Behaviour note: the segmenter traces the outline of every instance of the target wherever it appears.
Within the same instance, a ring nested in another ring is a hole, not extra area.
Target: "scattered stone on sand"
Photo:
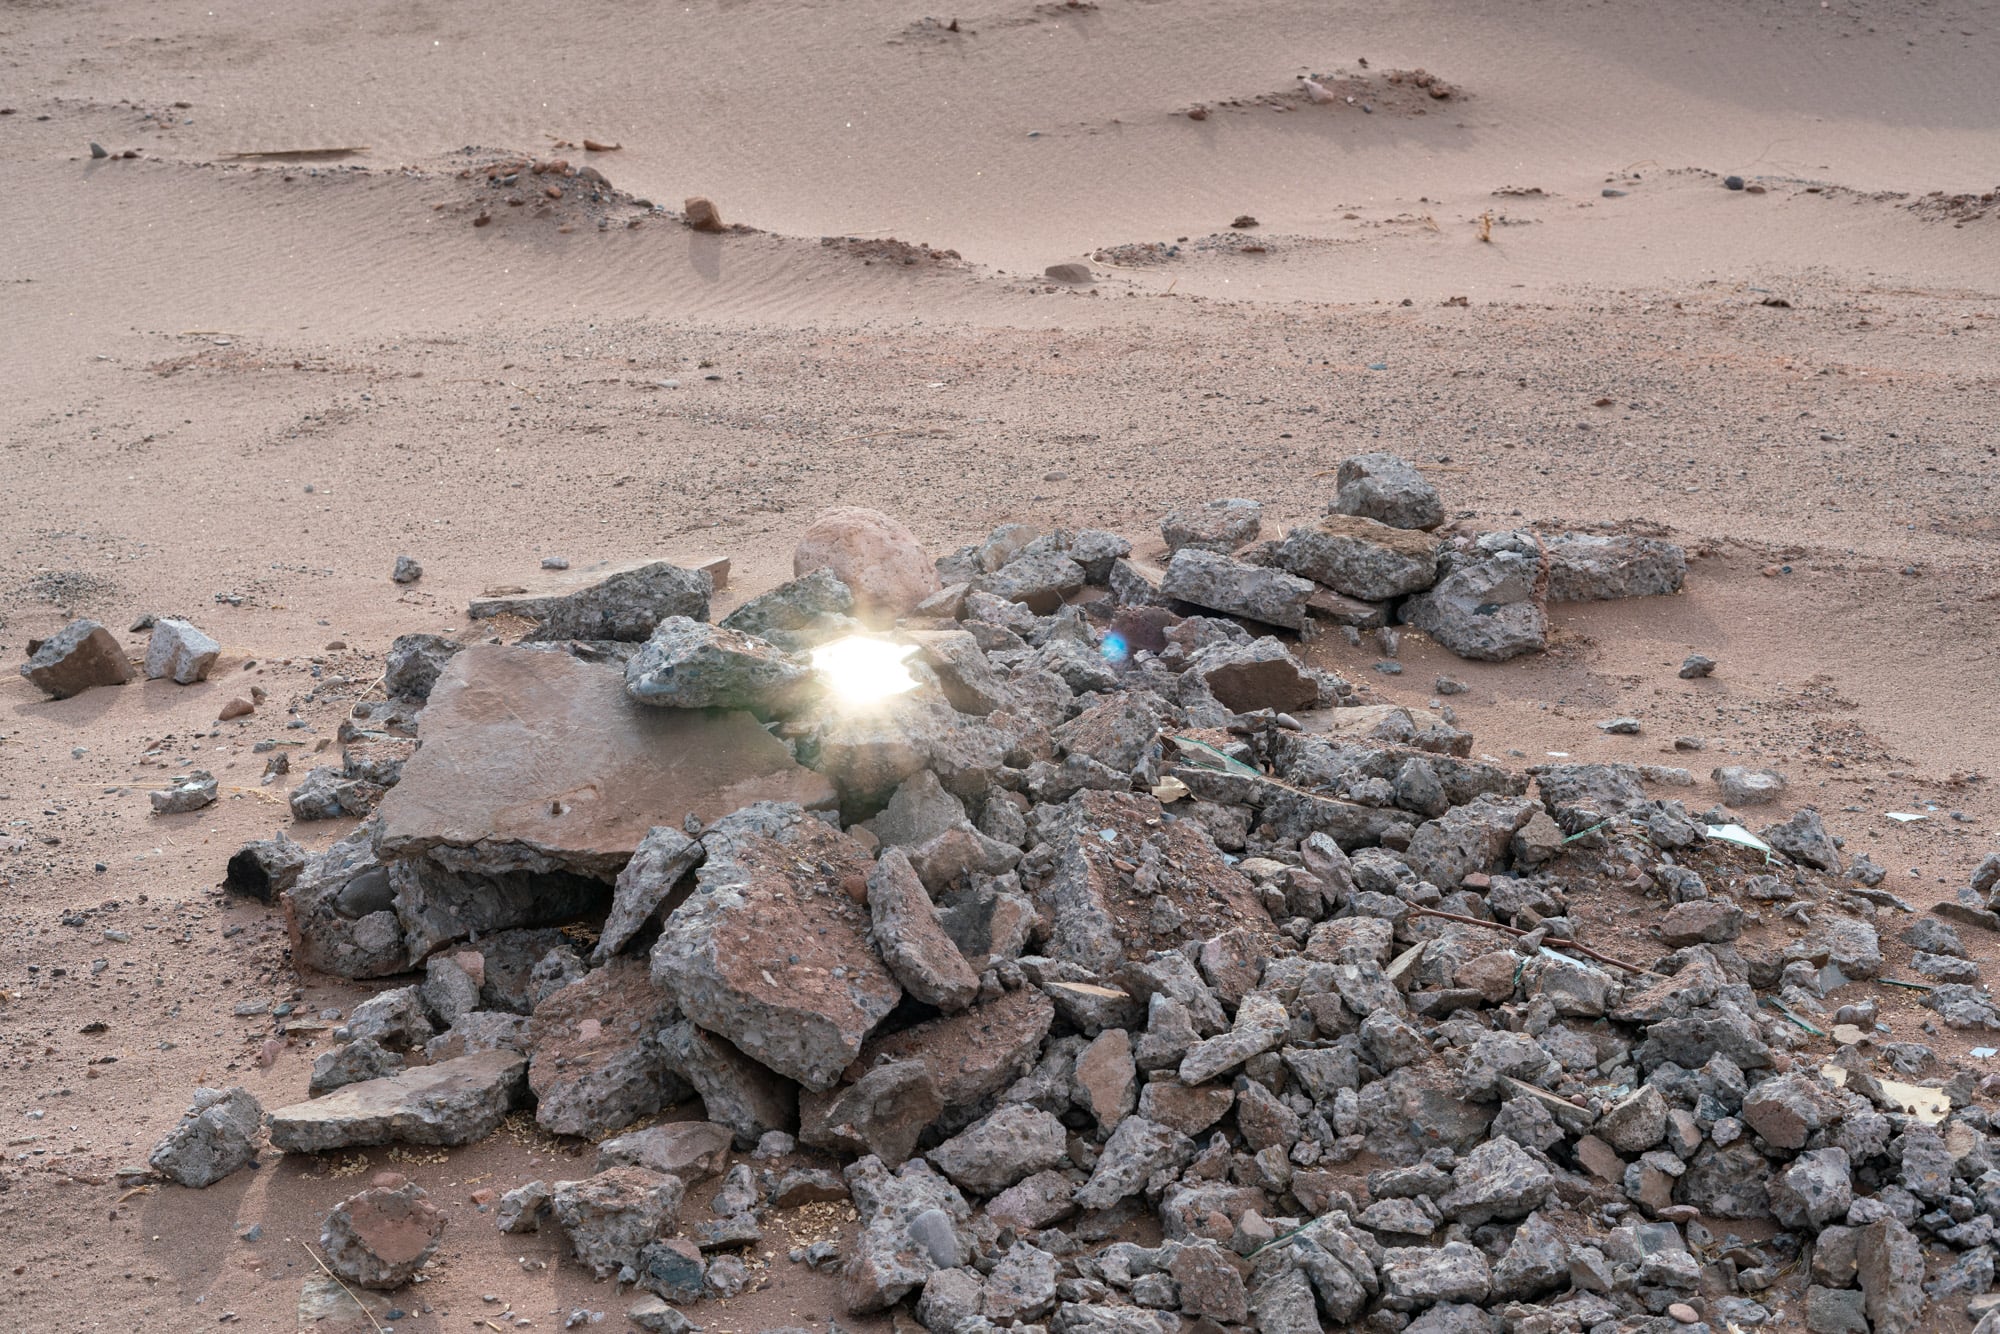
[[[255,1139],[262,1129],[263,1113],[255,1098],[239,1085],[225,1090],[197,1089],[190,1107],[176,1127],[154,1148],[149,1158],[150,1168],[178,1184],[201,1189],[255,1162]]]
[[[220,655],[220,644],[185,620],[166,618],[155,622],[142,670],[148,680],[168,678],[181,685],[193,684],[206,679]]]
[[[54,699],[68,698],[96,686],[122,685],[132,679],[133,669],[113,634],[99,622],[85,618],[74,621],[41,643],[22,666],[19,673]]]
[[[1713,659],[1700,654],[1690,654],[1685,658],[1678,671],[1678,676],[1683,679],[1699,679],[1708,677],[1712,674],[1717,664]]]
[[[727,230],[717,206],[705,196],[688,196],[683,202],[683,215],[689,228],[698,232],[719,233]]]
[[[1770,768],[1753,769],[1743,766],[1732,765],[1715,768],[1711,773],[1711,779],[1719,786],[1724,804],[1737,808],[1770,804],[1776,801],[1788,786],[1785,776]]]
[[[150,804],[155,814],[182,814],[198,810],[214,803],[218,793],[218,782],[212,774],[204,770],[189,770],[173,780],[169,787],[149,793]]]
[[[422,565],[409,555],[397,555],[391,575],[393,582],[400,584],[411,584],[421,579],[424,572]]]

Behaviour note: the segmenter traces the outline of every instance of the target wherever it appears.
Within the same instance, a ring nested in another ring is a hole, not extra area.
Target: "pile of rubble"
[[[1523,773],[1477,757],[1449,712],[1360,705],[1346,682],[1306,666],[1270,628],[1412,624],[1463,655],[1501,659],[1545,642],[1550,600],[1674,591],[1686,562],[1663,541],[1517,532],[1443,539],[1438,495],[1400,459],[1350,459],[1325,518],[1267,542],[1253,501],[1218,501],[1167,517],[1163,568],[1114,535],[1005,529],[932,563],[901,525],[867,510],[823,513],[799,547],[795,580],[709,622],[710,576],[659,563],[503,610],[535,627],[520,645],[398,639],[378,699],[346,725],[347,761],[304,785],[367,821],[320,855],[280,837],[236,854],[229,884],[284,905],[299,965],[355,979],[423,974],[356,1006],[312,1070],[312,1099],[265,1116],[273,1146],[307,1154],[391,1142],[464,1145],[527,1105],[547,1131],[601,1141],[593,1176],[516,1185],[496,1209],[505,1230],[560,1229],[580,1265],[636,1289],[635,1322],[685,1332],[680,1306],[773,1280],[744,1263],[773,1210],[851,1203],[859,1231],[794,1251],[794,1263],[838,1270],[850,1312],[906,1307],[932,1333],[1173,1334],[1184,1327],[1532,1334],[1798,1322],[1819,1334],[1909,1334],[1991,1287],[2000,1191],[2000,1133],[1967,1073],[1926,1091],[1878,1075],[1874,1008],[1827,998],[1880,969],[1884,913],[1904,909],[1865,860],[1843,878],[1841,852],[1810,809],[1755,838],[1721,808],[1696,815],[1645,786],[1686,772],[1563,763]],[[326,1224],[325,1251],[350,1283],[407,1282],[435,1249],[443,1219],[399,1178],[346,1200]],[[241,1090],[206,1092],[153,1158],[161,1173],[200,1186],[249,1161],[260,1111]],[[1911,921],[1943,1023],[2000,1026],[1950,921]],[[894,620],[892,664],[915,688],[870,701],[814,651]],[[1631,960],[1590,948],[1587,910],[1656,917],[1658,948]],[[1954,913],[1990,930],[1995,857]],[[692,1188],[715,1177],[710,1219],[681,1221]],[[694,1097],[706,1120],[649,1124]]]

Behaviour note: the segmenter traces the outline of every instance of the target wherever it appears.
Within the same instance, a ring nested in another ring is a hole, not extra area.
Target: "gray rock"
[[[1168,1272],[1175,1282],[1183,1314],[1240,1326],[1249,1316],[1248,1296],[1242,1275],[1232,1257],[1227,1257],[1212,1241],[1181,1246],[1168,1262]]]
[[[330,766],[317,766],[288,795],[288,806],[295,820],[306,822],[352,817],[365,818],[374,808],[383,791],[379,786],[347,778],[343,769]]]
[[[613,1276],[626,1266],[637,1267],[641,1250],[673,1228],[683,1200],[684,1188],[680,1178],[626,1165],[608,1169],[583,1180],[555,1182],[551,1195],[551,1213],[567,1238],[575,1258],[601,1279]]]
[[[1681,591],[1688,565],[1682,548],[1659,539],[1630,536],[1603,536],[1565,532],[1545,539],[1549,560],[1549,601],[1570,602],[1671,594]]]
[[[113,634],[99,622],[86,618],[75,620],[40,644],[21,667],[19,673],[54,699],[68,698],[92,687],[124,684],[132,679],[133,669]]]
[[[618,873],[611,910],[604,923],[591,959],[600,964],[614,956],[641,930],[680,881],[700,863],[706,852],[702,845],[672,825],[659,825],[648,831],[624,869]]]
[[[1502,1137],[1483,1143],[1461,1158],[1453,1173],[1453,1188],[1437,1202],[1442,1213],[1469,1227],[1493,1220],[1523,1217],[1544,1203],[1554,1185],[1554,1175],[1544,1164],[1512,1140]]]
[[[575,639],[635,642],[647,639],[662,620],[676,615],[705,621],[714,584],[708,571],[683,569],[666,562],[648,562],[611,571],[558,576],[543,592],[475,599],[467,610],[474,620],[506,615],[520,616],[537,624],[529,639],[547,641]]]
[[[392,572],[392,581],[401,584],[409,584],[420,580],[424,572],[421,564],[406,554],[396,556]]]
[[[1347,596],[1374,603],[1429,589],[1437,579],[1437,539],[1421,531],[1390,526],[1365,518],[1336,514],[1326,516],[1313,526],[1292,528],[1277,551],[1278,564],[1291,573],[1326,586]]]
[[[219,657],[221,645],[187,621],[169,618],[155,623],[144,662],[144,673],[147,679],[171,678],[176,684],[189,685],[205,680]]]
[[[396,1187],[376,1186],[362,1191],[336,1204],[323,1223],[319,1240],[330,1267],[346,1281],[360,1287],[382,1290],[397,1288],[411,1281],[435,1253],[446,1222],[445,1216],[413,1181]]]
[[[977,1326],[985,1295],[985,1281],[976,1269],[948,1268],[932,1274],[924,1284],[922,1295],[916,1305],[916,1316],[919,1323],[933,1334],[956,1334],[968,1321]]]
[[[744,633],[681,616],[663,618],[644,645],[625,665],[625,690],[635,701],[652,706],[688,709],[715,708],[745,708],[765,712],[781,712],[799,703],[812,674],[808,664],[770,642]]]
[[[884,809],[872,819],[861,824],[885,847],[916,848],[966,823],[967,811],[962,801],[944,789],[935,773],[927,768],[917,772],[898,786]]]
[[[664,1301],[688,1303],[700,1300],[709,1294],[705,1263],[696,1245],[687,1238],[675,1238],[663,1241],[652,1241],[642,1246],[633,1267],[636,1284]]]
[[[264,1113],[254,1097],[238,1085],[225,1090],[197,1088],[191,1105],[178,1124],[158,1143],[149,1156],[149,1167],[169,1179],[188,1188],[204,1188],[253,1162],[257,1153],[253,1141],[261,1128]]]
[[[420,997],[433,1021],[449,1027],[480,1006],[480,983],[466,968],[471,967],[483,972],[483,959],[468,950],[463,958],[440,952],[426,960],[426,977],[420,988]]]
[[[721,627],[770,642],[787,651],[800,652],[833,638],[859,630],[862,624],[853,618],[854,599],[851,591],[827,568],[820,568],[747,601],[721,620]]]
[[[1409,864],[1419,877],[1444,889],[1457,889],[1468,874],[1497,872],[1504,866],[1514,833],[1537,811],[1539,804],[1531,798],[1482,795],[1472,802],[1449,809],[1443,816],[1420,825],[1410,841],[1406,855]]]
[[[994,1196],[986,1205],[986,1216],[1021,1233],[1038,1231],[1061,1221],[1075,1212],[1073,1200],[1075,1184],[1059,1171],[1038,1172]]]
[[[849,1313],[863,1315],[886,1309],[925,1283],[938,1267],[928,1249],[911,1236],[908,1227],[887,1219],[879,1219],[863,1228],[850,1245],[848,1258],[841,1275],[842,1294]]]
[[[990,1320],[1030,1321],[1045,1316],[1055,1308],[1058,1298],[1058,1263],[1055,1256],[1025,1241],[1016,1241],[994,1266],[987,1278],[984,1296],[984,1314]]]
[[[324,1097],[278,1109],[269,1116],[271,1144],[284,1151],[310,1153],[395,1142],[454,1146],[485,1138],[525,1096],[527,1059],[516,1052],[495,1050],[406,1070],[395,1076],[349,1084]]]
[[[1814,1073],[1778,1074],[1759,1083],[1745,1096],[1740,1115],[1742,1121],[1776,1148],[1797,1150],[1803,1148],[1813,1133],[1835,1122],[1845,1110],[1837,1094]]]
[[[1838,873],[1841,867],[1840,855],[1831,836],[1827,832],[1817,811],[1805,807],[1787,821],[1770,825],[1760,831],[1760,836],[1777,851],[1797,862],[1831,873]]]
[[[1813,1285],[1807,1289],[1804,1317],[1808,1334],[1871,1334],[1865,1312],[1865,1293],[1851,1289],[1837,1289]]]
[[[1130,541],[1120,536],[1102,530],[1086,529],[1077,533],[1068,555],[1083,568],[1087,582],[1093,585],[1103,586],[1107,583],[1113,562],[1130,555],[1133,549]]]
[[[1259,1054],[1276,1048],[1290,1030],[1290,1016],[1277,998],[1261,993],[1253,993],[1243,999],[1230,1031],[1194,1045],[1180,1063],[1178,1074],[1182,1083],[1191,1086],[1201,1084]]]
[[[687,1017],[768,1067],[816,1092],[832,1087],[878,1022],[894,1008],[903,991],[868,943],[868,922],[853,890],[864,890],[872,865],[858,844],[794,806],[759,803],[720,820],[703,835],[708,857],[698,873],[699,890],[672,912],[652,953],[653,977],[672,994]]]
[[[1023,1103],[1009,1102],[930,1151],[926,1158],[963,1190],[991,1196],[1038,1172],[1056,1168],[1068,1162],[1065,1128],[1052,1114]]]
[[[1224,642],[1207,646],[1190,658],[1182,678],[1184,682],[1199,681],[1223,708],[1240,713],[1266,708],[1284,712],[1315,707],[1320,686],[1306,668],[1277,639],[1266,636],[1247,643]]]
[[[1711,778],[1719,786],[1724,804],[1735,808],[1771,804],[1786,789],[1787,783],[1783,775],[1772,769],[1751,769],[1744,766],[1722,766],[1711,771]]]
[[[1256,540],[1261,530],[1262,504],[1248,499],[1219,499],[1173,511],[1160,522],[1160,529],[1170,554],[1189,549],[1227,555]]]
[[[1305,628],[1308,602],[1316,587],[1310,581],[1276,570],[1244,563],[1228,556],[1190,547],[1176,553],[1168,567],[1160,588],[1164,595],[1208,609],[1297,630]]]
[[[1768,1192],[1773,1215],[1785,1226],[1815,1231],[1844,1216],[1853,1200],[1853,1187],[1847,1151],[1834,1147],[1807,1151],[1774,1175]]]
[[[1462,556],[1448,553],[1443,562],[1444,572],[1434,587],[1409,599],[1402,607],[1401,618],[1462,658],[1499,662],[1547,647],[1548,617],[1539,592],[1543,564],[1533,543],[1512,534],[1489,534],[1487,538],[1513,539],[1512,544],[1496,543],[1496,549]]]
[[[391,1077],[401,1072],[405,1059],[371,1037],[361,1037],[323,1053],[314,1060],[309,1083],[309,1093],[315,1097],[354,1083]]]
[[[1925,1261],[1917,1238],[1898,1220],[1890,1216],[1857,1229],[1856,1246],[1859,1284],[1865,1299],[1865,1309],[1873,1334],[1912,1334],[1923,1327]]]
[[[460,1016],[449,1029],[424,1043],[423,1050],[427,1061],[432,1064],[479,1052],[504,1049],[528,1054],[529,1046],[526,1017],[511,1012],[476,1010]]]
[[[153,791],[149,795],[151,807],[155,814],[178,814],[191,812],[215,803],[218,789],[217,779],[206,770],[190,770],[178,776],[167,789]]]
[[[1567,1284],[1571,1275],[1567,1243],[1553,1225],[1538,1212],[1529,1214],[1518,1227],[1504,1254],[1492,1268],[1492,1283],[1494,1296],[1516,1299],[1529,1299]]]
[[[1047,552],[1019,557],[993,572],[982,574],[972,582],[976,590],[1010,601],[1023,604],[1039,615],[1050,614],[1060,607],[1067,596],[1080,590],[1086,582],[1085,572],[1080,565],[1062,553]]]
[[[524,1234],[538,1231],[540,1223],[549,1216],[551,1192],[546,1182],[535,1180],[505,1192],[502,1196],[496,1210],[496,1223],[501,1232],[511,1234]]]
[[[1622,1153],[1635,1154],[1654,1148],[1666,1134],[1668,1110],[1665,1100],[1657,1087],[1648,1084],[1603,1112],[1594,1132]]]
[[[1958,1029],[1982,1029],[2000,1031],[2000,1010],[1983,988],[1961,983],[1939,983],[1919,1002],[1925,1007],[1936,1011],[1947,1026]]]
[[[979,979],[944,928],[936,908],[903,849],[892,846],[884,851],[867,880],[867,896],[875,944],[884,962],[910,996],[948,1012],[964,1009],[979,995]]]
[[[383,689],[390,698],[420,703],[427,701],[431,689],[443,668],[464,646],[456,641],[434,634],[417,633],[397,636],[385,658]]]
[[[693,1087],[702,1100],[707,1117],[730,1127],[741,1145],[751,1145],[771,1131],[788,1132],[796,1128],[798,1117],[798,1089],[725,1041],[683,1020],[660,1032],[658,1041],[667,1067]]]
[[[1248,1304],[1259,1334],[1318,1334],[1323,1330],[1315,1300],[1314,1289],[1304,1272],[1287,1268],[1275,1271],[1259,1285]],[[1080,1334],[1157,1334],[1158,1324],[1142,1329],[1094,1328],[1078,1322],[1070,1327]]]
[[[1434,529],[1446,518],[1442,502],[1435,488],[1407,461],[1390,453],[1377,452],[1350,457],[1342,462],[1336,475],[1337,494],[1327,508],[1328,512],[1369,518],[1393,527],[1411,529]]]
[[[1683,679],[1701,679],[1711,675],[1716,665],[1715,660],[1700,654],[1690,654],[1683,662],[1678,672],[1678,676]]]
[[[625,1311],[629,1320],[643,1330],[656,1334],[694,1334],[699,1329],[684,1315],[657,1295],[647,1294],[631,1304]]]
[[[1439,1247],[1388,1248],[1383,1251],[1379,1265],[1383,1307],[1397,1311],[1415,1311],[1439,1302],[1484,1302],[1491,1293],[1492,1273],[1487,1257],[1475,1247],[1454,1240]]]
[[[1106,1209],[1143,1189],[1150,1178],[1162,1168],[1184,1166],[1194,1155],[1194,1144],[1184,1135],[1135,1115],[1121,1120],[1102,1149],[1089,1181],[1074,1195],[1075,1204],[1084,1209]]]

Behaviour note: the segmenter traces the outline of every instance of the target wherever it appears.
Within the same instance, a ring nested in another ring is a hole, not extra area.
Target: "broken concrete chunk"
[[[254,1139],[262,1125],[263,1113],[255,1098],[239,1085],[225,1090],[197,1089],[190,1107],[176,1127],[153,1149],[148,1162],[153,1170],[183,1186],[202,1189],[250,1164],[256,1157]]]
[[[553,1217],[568,1239],[575,1258],[600,1279],[614,1276],[624,1267],[637,1265],[641,1251],[673,1228],[683,1201],[684,1184],[678,1177],[631,1166],[609,1168],[583,1180],[555,1182],[550,1200]]]
[[[722,619],[721,627],[760,638],[790,652],[801,652],[830,639],[861,630],[861,624],[853,618],[854,598],[851,590],[828,569],[821,568],[751,599]]]
[[[427,1193],[412,1181],[393,1186],[377,1185],[344,1199],[332,1209],[321,1227],[320,1244],[332,1269],[346,1281],[361,1287],[380,1290],[396,1289],[410,1282],[435,1253],[446,1223],[445,1214],[429,1201]]]
[[[1253,500],[1236,498],[1215,500],[1179,509],[1166,516],[1159,525],[1170,555],[1188,549],[1226,555],[1257,540],[1261,530],[1262,504]]]
[[[643,642],[664,618],[679,615],[705,621],[714,584],[707,571],[685,569],[662,560],[609,569],[569,572],[552,577],[542,588],[526,593],[474,599],[467,612],[474,620],[505,616],[517,616],[537,624],[529,640],[552,641],[568,639]]]
[[[219,657],[221,644],[184,620],[165,618],[155,623],[144,662],[143,672],[148,680],[167,678],[182,686],[205,680]]]
[[[1406,460],[1385,451],[1352,456],[1341,463],[1336,474],[1337,495],[1327,506],[1327,512],[1365,517],[1393,527],[1411,529],[1433,529],[1442,523],[1445,516],[1442,502],[1435,488]]]
[[[1414,596],[1403,606],[1401,618],[1462,658],[1500,662],[1547,647],[1548,622],[1543,591],[1545,565],[1531,534],[1487,534],[1469,553],[1447,551],[1441,562],[1442,575],[1431,590]]]
[[[768,714],[783,711],[800,701],[813,676],[805,661],[756,636],[680,616],[664,618],[625,667],[625,689],[634,700],[649,706],[682,709],[751,709]]]
[[[1159,588],[1165,596],[1211,610],[1300,631],[1306,626],[1307,603],[1316,589],[1311,582],[1280,570],[1248,564],[1221,554],[1190,547],[1174,554]]]
[[[527,1058],[514,1051],[495,1050],[406,1070],[392,1077],[350,1084],[325,1097],[281,1108],[269,1114],[272,1145],[287,1152],[317,1153],[342,1148],[398,1142],[457,1146],[486,1137],[526,1094]]]
[[[1325,586],[1345,596],[1368,602],[1382,602],[1430,588],[1436,581],[1439,540],[1419,530],[1395,527],[1364,517],[1330,514],[1314,525],[1292,528],[1277,552],[1278,563],[1289,572]]]
[[[664,825],[650,829],[625,867],[618,873],[611,911],[605,921],[592,957],[599,964],[616,954],[637,934],[666,900],[674,888],[706,855],[701,844],[676,827]]]
[[[864,900],[871,864],[859,844],[798,808],[766,802],[747,807],[711,825],[703,837],[708,856],[697,874],[699,889],[670,915],[652,954],[652,976],[677,999],[683,1014],[768,1067],[816,1092],[832,1087],[877,1023],[897,1004],[903,990],[870,945]]]
[[[1033,1174],[1067,1164],[1067,1130],[1051,1113],[1024,1103],[1008,1102],[928,1153],[929,1161],[963,1190],[990,1196],[1014,1185]]]
[[[1549,559],[1549,600],[1557,603],[1673,594],[1681,590],[1687,570],[1686,553],[1677,545],[1656,538],[1565,533],[1546,538],[1545,545]]]
[[[883,853],[867,880],[867,896],[875,944],[886,966],[912,997],[948,1012],[963,1009],[977,997],[980,981],[945,930],[928,892],[903,849],[892,846]]]
[[[621,1128],[679,1099],[687,1090],[670,1072],[657,1035],[677,1017],[670,993],[655,984],[644,960],[618,958],[551,994],[537,1006],[528,1023],[528,1041],[532,1054],[527,1083],[537,1099],[536,1121],[557,1134],[595,1136]]]

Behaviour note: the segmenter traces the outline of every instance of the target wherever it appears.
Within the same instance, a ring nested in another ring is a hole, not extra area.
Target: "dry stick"
[[[306,1242],[300,1241],[301,1246],[328,1277],[332,1279],[350,1298],[368,1321],[371,1328],[376,1334],[387,1334],[363,1302],[328,1266]]]
[[[1414,914],[1487,928],[1522,938],[1532,933],[1527,930],[1499,923],[1418,906],[1411,909]],[[1619,967],[1640,975],[1655,976],[1652,971],[1600,953],[1566,939],[1544,940],[1550,948],[1573,951],[1592,959]]]

